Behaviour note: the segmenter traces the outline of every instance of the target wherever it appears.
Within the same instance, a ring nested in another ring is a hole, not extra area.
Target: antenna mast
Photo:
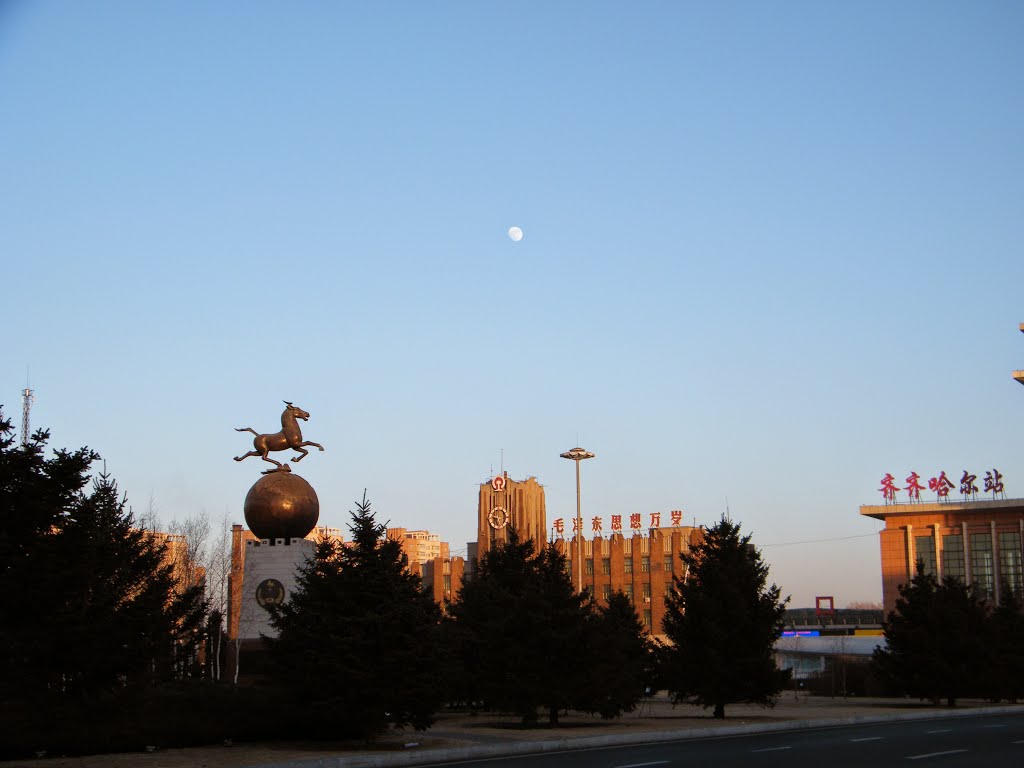
[[[23,402],[22,427],[21,432],[21,444],[23,448],[27,448],[29,443],[30,431],[30,411],[34,398],[34,394],[32,389],[26,387],[22,392]]]

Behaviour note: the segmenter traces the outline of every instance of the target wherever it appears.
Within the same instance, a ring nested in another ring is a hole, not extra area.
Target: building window
[[[1022,566],[1020,534],[1016,532],[1000,532],[998,537],[1001,585],[1005,585],[1016,597],[1022,597]]]
[[[602,586],[602,596],[605,601],[608,601],[610,597],[611,589],[610,585],[606,584]]]
[[[993,588],[994,578],[991,534],[987,533],[975,533],[970,535],[970,556],[972,585],[980,597],[988,599],[992,598],[994,594]]]
[[[641,572],[646,573],[650,571],[650,556],[642,556],[641,561]]]
[[[942,569],[944,578],[953,578],[964,581],[966,576],[964,559],[963,540],[962,535],[943,535],[942,540]]]
[[[631,602],[634,596],[634,589],[632,584],[628,584],[624,586],[624,592]]]
[[[645,609],[643,612],[643,624],[649,631],[652,627],[652,613],[650,609]]]
[[[625,567],[624,572],[627,574],[633,574],[633,561],[631,557],[625,559],[624,563]]]
[[[670,554],[664,557],[664,569],[667,573],[671,573],[673,570],[673,558]]]
[[[451,577],[448,573],[443,576],[443,588],[445,594],[450,594],[451,590]]]
[[[611,571],[610,562],[610,558],[602,558],[602,575],[609,575]]]
[[[585,573],[588,575],[594,575],[594,563],[592,558],[590,558],[585,560]]]
[[[914,539],[916,561],[923,562],[924,573],[935,575],[936,571],[935,565],[934,538],[931,536],[916,536]],[[913,572],[916,576],[917,570],[917,562],[915,562]]]
[[[651,596],[651,583],[644,583],[642,586],[642,591],[643,597],[649,599]]]

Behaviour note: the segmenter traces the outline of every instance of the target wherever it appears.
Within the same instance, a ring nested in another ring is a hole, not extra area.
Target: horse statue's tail
[[[247,428],[235,428],[235,431],[244,432],[244,431],[248,431],[255,435],[259,435],[260,434],[250,427],[245,427]]]

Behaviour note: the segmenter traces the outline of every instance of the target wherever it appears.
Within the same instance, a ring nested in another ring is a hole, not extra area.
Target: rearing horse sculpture
[[[241,456],[234,457],[234,461],[241,461],[250,456],[261,456],[263,460],[277,465],[275,470],[268,470],[263,474],[276,471],[290,471],[288,466],[269,457],[268,452],[284,451],[290,448],[301,454],[291,459],[296,463],[309,454],[303,446],[314,446],[324,452],[323,445],[309,441],[303,441],[298,419],[305,421],[309,419],[309,413],[285,400],[286,407],[281,417],[282,430],[272,434],[261,434],[249,427],[235,429],[240,432],[249,431],[255,435],[253,443],[255,449]]]

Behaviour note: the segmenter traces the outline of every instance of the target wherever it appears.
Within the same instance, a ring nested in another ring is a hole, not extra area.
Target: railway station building
[[[960,579],[995,604],[999,604],[1005,590],[1011,590],[1018,596],[1024,596],[1022,576],[1022,542],[1024,538],[1024,499],[996,499],[987,500],[970,499],[928,502],[894,503],[860,506],[860,514],[884,522],[885,526],[880,532],[880,546],[884,612],[892,611],[899,596],[899,586],[908,583],[916,572],[916,563],[920,559],[926,572],[934,574],[940,581],[947,576]]]

